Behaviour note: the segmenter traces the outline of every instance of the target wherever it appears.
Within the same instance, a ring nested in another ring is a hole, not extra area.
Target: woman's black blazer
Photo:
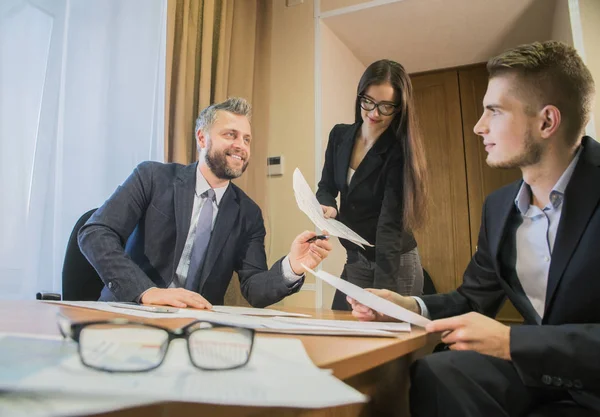
[[[362,249],[351,242],[341,239],[343,246],[350,251],[362,251],[368,259],[377,263],[375,278],[375,285],[379,279],[396,281],[399,264],[399,256],[417,247],[413,234],[403,229],[403,158],[402,147],[391,128],[386,130],[367,153],[354,174],[348,186],[347,175],[353,148],[361,122],[352,125],[338,124],[331,130],[326,152],[324,165],[316,196],[320,204],[337,208],[336,197],[340,193],[340,205],[337,219],[353,230],[376,247]]]

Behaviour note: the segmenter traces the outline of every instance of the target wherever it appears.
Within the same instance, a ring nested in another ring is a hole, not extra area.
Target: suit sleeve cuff
[[[149,288],[140,294],[135,300],[138,304],[141,304],[141,300],[144,294],[150,290],[158,287],[152,287],[150,288]]]
[[[292,268],[289,260],[289,256],[285,256],[285,257],[282,261],[282,270],[284,279],[288,285],[292,285],[297,283],[299,280],[303,278],[304,274],[300,275],[295,274]]]
[[[419,306],[421,310],[421,315],[426,318],[431,319],[428,309],[423,300],[419,297],[413,297]]]

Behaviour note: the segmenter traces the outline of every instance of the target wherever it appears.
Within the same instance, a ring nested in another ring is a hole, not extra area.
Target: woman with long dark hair
[[[342,273],[343,278],[363,288],[385,288],[404,295],[420,295],[423,287],[423,273],[415,239],[412,232],[423,224],[426,214],[427,191],[426,182],[426,166],[422,142],[416,120],[411,82],[403,66],[391,60],[380,60],[370,65],[359,80],[355,108],[355,123],[351,125],[338,124],[331,130],[321,180],[318,185],[317,198],[322,206],[325,217],[336,218],[375,246],[362,248],[342,238],[341,242],[347,251],[347,260]],[[341,310],[350,310],[343,294],[337,290],[331,308]],[[340,205],[338,213],[336,200],[340,193]]]

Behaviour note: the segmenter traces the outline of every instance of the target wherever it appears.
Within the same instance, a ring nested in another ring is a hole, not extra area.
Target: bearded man
[[[105,285],[99,301],[121,301],[180,307],[211,308],[213,304],[221,304],[234,271],[238,274],[243,295],[254,307],[264,307],[298,291],[304,282],[304,264],[314,269],[331,251],[330,241],[318,239],[308,242],[316,234],[307,230],[294,239],[289,253],[268,269],[264,245],[265,229],[261,211],[257,204],[230,180],[241,176],[248,166],[251,150],[250,105],[243,98],[231,98],[221,103],[214,104],[201,111],[196,123],[195,137],[200,161],[186,166],[174,163],[144,162],[138,165],[130,176],[94,214],[78,233],[78,240],[81,251],[96,270]]]

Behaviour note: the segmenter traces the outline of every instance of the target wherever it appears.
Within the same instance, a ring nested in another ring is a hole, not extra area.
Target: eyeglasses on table
[[[254,330],[218,324],[205,321],[195,321],[181,328],[173,330],[156,325],[119,318],[100,321],[73,322],[59,312],[58,319],[58,326],[63,337],[72,339],[78,343],[78,351],[81,361],[85,366],[98,370],[110,372],[144,372],[152,370],[160,366],[164,360],[171,342],[176,339],[185,339],[191,363],[196,367],[203,370],[228,370],[242,367],[248,363],[254,343]]]

